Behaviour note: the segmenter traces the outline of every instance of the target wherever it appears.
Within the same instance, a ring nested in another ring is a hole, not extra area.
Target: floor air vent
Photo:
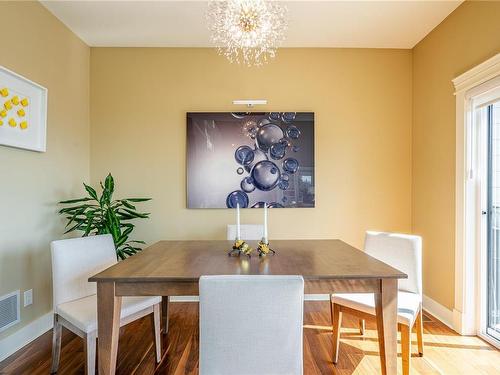
[[[20,321],[20,292],[18,289],[17,291],[10,293],[0,297],[0,332],[1,332],[16,324]]]

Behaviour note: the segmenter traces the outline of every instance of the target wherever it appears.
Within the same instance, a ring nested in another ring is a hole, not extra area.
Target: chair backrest
[[[264,234],[264,230],[263,225],[259,224],[254,225],[252,224],[240,225],[241,240],[259,240],[259,241],[263,238]],[[227,225],[227,239],[232,241],[236,239],[237,230],[236,225]]]
[[[117,259],[113,239],[111,235],[98,235],[86,237],[54,241],[51,243],[52,263],[53,285],[53,298],[54,308],[63,303],[91,295],[96,294],[96,283],[88,282],[88,278],[116,263]]]
[[[409,279],[399,279],[399,290],[416,293],[422,297],[422,240],[420,236],[394,233],[367,231],[365,239],[365,252],[374,257],[407,274]]]
[[[200,375],[232,375],[236,374],[255,375],[267,374],[280,375],[302,374],[303,362],[302,340],[304,279],[300,276],[230,275],[232,276],[202,276],[199,283],[200,293],[200,346],[199,365]]]

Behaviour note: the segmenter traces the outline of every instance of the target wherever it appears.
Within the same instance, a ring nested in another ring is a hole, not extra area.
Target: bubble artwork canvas
[[[242,208],[260,208],[267,204],[269,208],[315,207],[314,143],[314,112],[261,112],[241,113],[213,112],[201,113],[187,113],[187,208],[235,208],[238,204]]]

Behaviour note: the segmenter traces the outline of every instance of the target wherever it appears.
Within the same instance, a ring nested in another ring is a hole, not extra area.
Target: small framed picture
[[[41,152],[46,152],[47,101],[47,89],[1,66],[0,67],[0,145],[13,147]]]

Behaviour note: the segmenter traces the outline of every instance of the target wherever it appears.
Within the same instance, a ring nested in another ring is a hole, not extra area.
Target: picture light
[[[245,105],[250,108],[255,106],[256,105],[265,105],[267,104],[267,100],[257,99],[255,100],[233,100],[232,104],[233,103],[235,105]]]

